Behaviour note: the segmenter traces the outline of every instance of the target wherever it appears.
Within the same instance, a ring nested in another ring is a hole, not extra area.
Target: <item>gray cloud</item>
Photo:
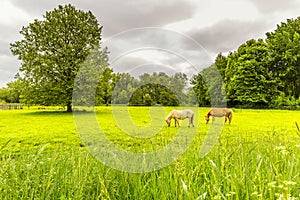
[[[0,55],[7,55],[11,56],[12,55],[10,51],[10,43],[12,43],[17,40],[21,39],[22,38],[17,36],[21,28],[17,27],[18,26],[1,25],[0,42]]]
[[[81,1],[83,0],[75,0],[71,3],[79,9],[86,10],[90,10],[98,18],[100,25],[104,25],[103,32],[106,37],[126,30],[139,27],[160,26],[181,20],[187,19],[193,16],[194,12],[196,11],[196,7],[191,2],[183,0],[176,0],[178,1],[168,0],[164,1],[156,0],[151,1],[145,0],[132,0],[128,1],[120,0],[109,0],[111,1],[100,0],[96,1],[92,0]],[[43,3],[39,3],[35,0],[12,0],[15,6],[25,9],[28,13],[32,13],[39,16],[45,13],[46,10],[51,11],[60,4],[67,4],[70,2],[65,0],[61,1],[43,1]]]
[[[11,0],[10,2],[16,7],[25,12],[30,16],[32,16],[32,20],[28,22],[20,19],[17,24],[4,25],[0,24],[1,28],[0,39],[0,51],[1,55],[12,56],[9,58],[5,57],[5,59],[1,56],[1,72],[0,87],[4,85],[6,78],[2,77],[9,74],[8,78],[12,78],[11,74],[16,74],[18,66],[11,67],[12,65],[17,64],[17,58],[11,55],[9,43],[13,43],[21,38],[19,32],[23,26],[26,26],[36,18],[41,19],[46,12],[58,7],[58,5],[68,4],[70,3],[78,9],[86,11],[90,10],[98,19],[99,24],[103,26],[103,37],[109,37],[122,31],[140,27],[164,26],[166,24],[190,18],[196,10],[196,8],[190,1],[182,0],[172,1],[174,0],[169,0],[162,2],[158,0],[149,1],[145,0],[133,0],[129,1],[117,0],[109,0],[111,1],[100,0],[96,1],[92,0],[81,1],[83,0],[74,0],[71,2],[67,0],[58,1],[58,0],[49,1],[23,0]],[[150,40],[141,40],[138,42],[145,42]]]
[[[164,72],[169,75],[175,74],[175,73],[180,71],[178,67],[171,67],[173,66],[166,64],[168,63],[156,63],[145,59],[132,56],[124,56],[112,64],[115,73],[116,72],[123,73],[127,73],[136,78],[145,73],[147,73],[151,74],[155,72]]]
[[[7,41],[0,40],[0,55],[11,55],[10,50],[10,43]]]
[[[13,80],[19,68],[19,62],[14,57],[6,55],[0,55],[0,61],[1,59],[0,68],[0,87],[4,86],[5,84]]]
[[[152,66],[154,70],[158,70],[162,67],[158,64],[171,66],[181,71],[192,71],[191,67],[186,61],[178,56],[188,57],[188,59],[197,64],[199,68],[207,67],[212,62],[209,58],[208,53],[212,59],[218,52],[226,52],[236,50],[239,45],[253,38],[255,39],[264,37],[266,32],[274,30],[277,24],[288,18],[297,16],[300,10],[299,4],[299,0],[291,0],[287,1],[279,0],[231,0],[231,7],[236,2],[251,2],[254,6],[253,20],[249,20],[251,17],[239,16],[239,8],[232,11],[235,15],[226,15],[226,12],[218,13],[217,11],[221,9],[225,11],[230,8],[210,7],[210,1],[208,2],[193,0],[167,0],[163,1],[157,0],[132,0],[128,1],[120,0],[70,0],[46,0],[42,1],[34,0],[8,0],[22,13],[16,13],[6,21],[1,21],[6,24],[0,24],[0,87],[5,85],[17,72],[19,64],[16,57],[11,55],[9,47],[9,43],[13,43],[21,38],[19,32],[23,26],[26,26],[36,18],[41,19],[44,14],[60,5],[72,3],[77,9],[86,11],[90,10],[97,18],[100,25],[103,25],[103,41],[104,46],[108,46],[112,56],[121,54],[125,52],[127,46],[141,48],[141,47],[158,46],[166,50],[170,49],[175,52],[166,52],[169,56],[155,57],[152,65],[146,57],[129,56],[117,62],[112,64],[113,67],[128,68],[145,65],[141,70],[146,69]],[[117,41],[112,45],[106,45],[105,41],[109,39],[115,34],[132,29],[146,27],[163,27],[171,24],[177,26],[176,22],[180,22],[180,30],[190,29],[185,33],[194,39],[203,46],[203,49],[184,38],[177,38],[169,34],[165,35],[151,32],[144,34],[129,34]],[[213,0],[213,5],[218,5],[219,0]],[[205,21],[206,28],[200,24]],[[214,19],[213,23],[208,19]],[[200,18],[201,22],[196,22]],[[228,5],[223,3],[223,6]]]
[[[266,12],[270,14],[270,13],[279,12],[293,8],[296,6],[298,6],[297,4],[297,0],[250,0],[257,8],[259,10],[263,13],[267,13]]]
[[[7,83],[13,80],[14,75],[9,72],[11,71],[2,70],[0,66],[0,81],[4,83]],[[4,84],[2,85],[3,87],[4,85]],[[0,86],[1,87],[1,84]]]
[[[117,60],[112,63],[111,64],[115,72],[125,73],[129,73],[131,68],[132,69],[135,68],[139,66],[144,65],[147,63],[149,63],[148,61],[142,58],[140,58],[134,57],[128,56],[121,58]]]
[[[270,24],[260,21],[253,21],[249,22],[241,21],[225,20],[212,25],[212,26],[200,29],[195,29],[188,32],[187,34],[193,38],[203,46],[207,51],[212,52],[216,54],[220,52],[226,52],[234,50],[240,45],[250,39],[255,39],[264,37],[265,32],[270,28]]]
[[[110,56],[111,61],[122,58],[112,65],[117,68],[121,65],[127,64],[126,69],[129,70],[135,68],[135,66],[147,65],[150,63],[153,67],[153,63],[164,66],[167,71],[171,70],[178,72],[184,72],[190,75],[193,75],[198,73],[204,68],[212,64],[212,61],[206,51],[193,40],[185,35],[169,30],[157,28],[146,28],[142,29],[137,29],[126,32],[108,40],[102,44],[109,47],[107,48],[111,51]],[[125,60],[129,57],[129,62]],[[136,62],[133,60],[136,59]]]

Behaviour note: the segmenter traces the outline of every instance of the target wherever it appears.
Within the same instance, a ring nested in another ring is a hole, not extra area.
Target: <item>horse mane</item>
[[[173,109],[168,115],[166,118],[166,120],[172,118],[174,111]]]

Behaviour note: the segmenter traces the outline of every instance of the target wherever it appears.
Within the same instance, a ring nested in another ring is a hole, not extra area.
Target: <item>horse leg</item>
[[[175,123],[175,127],[177,127],[177,123],[179,127],[178,119],[174,117]]]
[[[178,118],[176,118],[176,119],[178,126],[179,128],[180,126]]]
[[[189,123],[188,127],[190,127],[191,124],[194,128],[193,119],[193,117],[192,117],[190,118],[189,119]]]
[[[215,117],[212,117],[212,122],[214,125],[215,119]]]
[[[227,121],[227,116],[225,116],[225,118],[224,125]]]

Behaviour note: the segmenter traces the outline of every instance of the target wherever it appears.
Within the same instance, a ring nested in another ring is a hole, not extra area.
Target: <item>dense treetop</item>
[[[216,59],[214,65],[206,69],[200,74],[196,76],[192,79],[193,88],[198,95],[198,101],[200,105],[210,105],[210,100],[210,92],[215,92],[211,88],[207,88],[201,77],[202,76],[210,78],[209,74],[217,67],[223,78],[223,82],[221,87],[219,86],[219,93],[225,92],[226,99],[223,100],[230,106],[259,107],[276,107],[280,106],[296,107],[300,106],[300,41],[300,18],[295,19],[290,19],[278,25],[275,31],[266,33],[266,40],[259,39],[257,40],[251,39],[240,46],[236,51],[232,52],[227,56],[223,56],[220,52]],[[217,81],[216,85],[221,85]]]
[[[65,105],[71,112],[72,99],[72,95],[74,80],[81,65],[87,57],[92,49],[100,47],[101,31],[102,27],[98,23],[96,17],[90,12],[85,12],[77,9],[71,5],[60,6],[52,11],[48,12],[43,16],[43,20],[36,20],[25,27],[24,26],[20,32],[24,39],[11,44],[11,52],[15,55],[22,61],[20,69],[22,76],[22,80],[24,84],[24,89],[22,96],[23,101],[28,104],[44,104]]]

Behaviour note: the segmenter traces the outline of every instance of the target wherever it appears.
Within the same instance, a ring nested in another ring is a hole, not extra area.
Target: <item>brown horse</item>
[[[181,120],[185,120],[183,119],[189,118],[189,124],[188,126],[189,128],[191,124],[194,128],[193,120],[194,116],[194,112],[191,110],[188,109],[184,110],[172,110],[167,117],[166,120],[165,120],[169,127],[171,123],[171,119],[174,118],[175,122],[175,128],[177,123],[180,128],[179,119]]]
[[[228,118],[229,124],[230,126],[232,119],[233,115],[233,111],[231,109],[223,108],[222,109],[212,108],[212,110],[211,108],[205,117],[206,123],[206,125],[209,121],[209,117],[212,116],[212,122],[214,122],[216,116],[217,117],[224,117],[225,115],[225,120],[224,122],[225,124]]]

